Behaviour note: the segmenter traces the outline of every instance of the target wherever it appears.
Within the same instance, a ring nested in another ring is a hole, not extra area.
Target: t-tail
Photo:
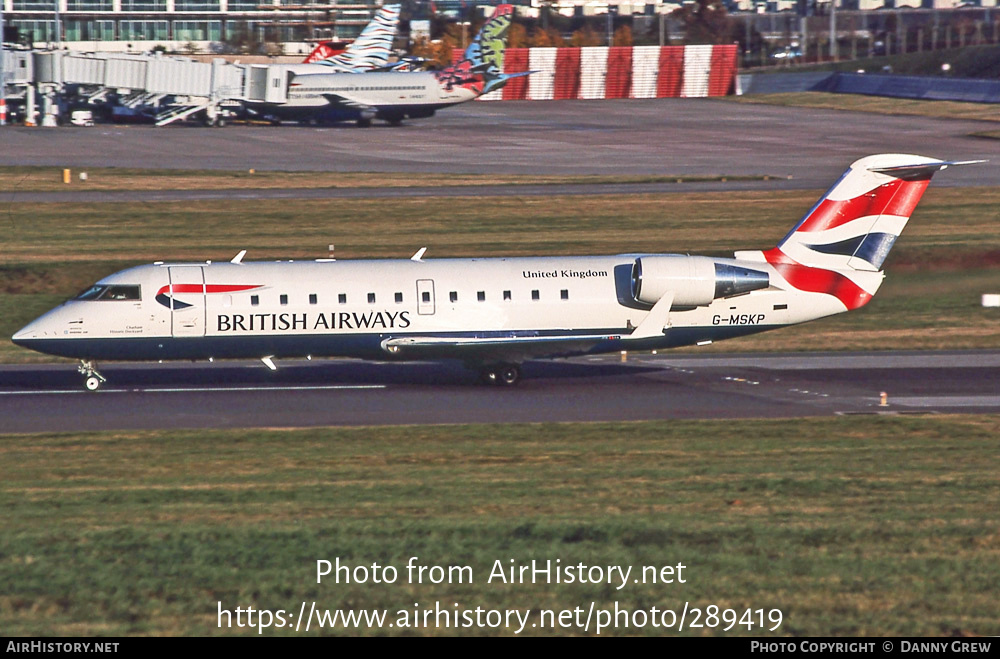
[[[382,7],[371,21],[344,52],[323,59],[313,60],[311,56],[306,62],[312,61],[330,68],[331,72],[345,72],[356,73],[389,68],[388,61],[396,34],[400,15],[401,4],[390,4]]]
[[[900,235],[928,185],[934,173],[953,165],[963,165],[981,161],[945,161],[907,154],[881,154],[865,157],[855,162],[776,247],[763,252],[738,252],[737,258],[758,260],[763,257],[793,289],[836,296],[848,309],[856,309],[866,304],[876,293],[884,277],[881,269],[895,241]]]
[[[466,49],[461,61],[442,71],[445,75],[455,79],[464,79],[475,74],[482,82],[481,95],[500,88],[510,79],[528,73],[504,74],[504,55],[508,34],[513,18],[513,5],[503,4],[497,6],[493,15],[482,27],[473,41]]]

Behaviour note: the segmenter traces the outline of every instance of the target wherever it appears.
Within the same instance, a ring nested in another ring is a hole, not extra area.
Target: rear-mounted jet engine
[[[770,284],[769,275],[765,272],[718,262],[709,257],[697,256],[649,256],[636,259],[633,265],[631,279],[633,298],[638,302],[653,305],[666,293],[674,292],[673,308],[707,306],[717,299],[732,297],[767,288]]]

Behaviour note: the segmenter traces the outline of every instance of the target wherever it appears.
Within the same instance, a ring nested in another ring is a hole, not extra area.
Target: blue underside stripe
[[[385,338],[405,338],[407,334],[318,334],[314,335],[291,335],[160,338],[51,338],[18,340],[17,345],[44,353],[66,357],[97,360],[151,360],[227,358],[238,359],[253,359],[269,355],[278,358],[294,358],[308,355],[319,356],[355,357],[369,359],[392,359],[380,347]],[[785,325],[743,325],[682,328],[672,328],[664,336],[627,343],[629,349],[638,350],[663,349],[695,344],[706,341],[717,341],[779,328]],[[614,328],[581,330],[577,332],[538,331],[519,334],[523,336],[566,336],[570,334],[590,335],[599,334],[627,336],[628,330]],[[622,341],[601,341],[590,350],[569,352],[554,345],[552,355],[592,354],[622,350]],[[418,334],[445,338],[485,337],[484,333]],[[462,359],[466,351],[460,347],[448,349],[456,359]],[[517,353],[516,344],[511,346],[511,353]]]

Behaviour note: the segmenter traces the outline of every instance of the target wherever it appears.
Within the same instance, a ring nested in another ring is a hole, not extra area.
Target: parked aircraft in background
[[[322,73],[359,73],[383,70],[394,70],[396,66],[410,67],[410,63],[406,61],[391,65],[388,60],[392,52],[392,47],[397,31],[401,5],[392,4],[383,6],[355,40],[342,52],[325,57],[321,55],[321,46],[317,48],[302,64],[287,64],[287,70],[295,74]]]
[[[960,163],[910,155],[882,154],[858,159],[778,245],[765,251],[738,251],[733,259],[672,254],[476,259],[424,259],[424,248],[407,260],[381,260],[243,263],[244,250],[229,263],[154,264],[136,267],[106,277],[75,298],[41,316],[13,336],[14,344],[42,352],[81,359],[88,389],[98,389],[104,380],[93,361],[237,358],[258,358],[274,369],[273,359],[313,356],[341,356],[388,360],[454,358],[481,370],[484,381],[512,385],[520,379],[520,363],[526,359],[704,344],[809,321],[864,306],[883,282],[882,265],[935,172]]]
[[[462,61],[440,71],[379,72],[359,73],[348,76],[309,73],[289,75],[287,91],[282,100],[246,102],[250,111],[279,120],[340,121],[356,121],[359,126],[368,126],[376,117],[395,125],[407,118],[430,117],[440,108],[468,101],[503,85],[509,78],[524,74],[503,74],[503,57],[507,33],[512,20],[513,5],[498,5],[492,18],[486,22],[475,39],[466,50]]]

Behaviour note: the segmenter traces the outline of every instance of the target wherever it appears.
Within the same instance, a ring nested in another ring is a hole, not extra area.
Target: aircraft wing
[[[669,291],[653,306],[640,324],[627,334],[554,334],[538,336],[524,335],[515,335],[480,337],[455,337],[411,336],[385,339],[382,343],[382,349],[391,354],[405,355],[411,358],[458,358],[468,361],[516,361],[530,358],[555,357],[579,354],[606,342],[619,342],[623,348],[645,339],[660,337],[669,326],[669,315],[675,295]]]
[[[622,339],[621,335],[604,334],[600,335],[568,335],[473,337],[450,337],[412,336],[386,339],[382,343],[382,348],[391,355],[398,355],[410,358],[457,358],[469,361],[518,361],[530,358],[554,357],[585,352],[601,343]]]
[[[331,103],[329,104],[339,107],[343,107],[355,109],[363,111],[369,111],[373,113],[377,110],[375,107],[348,97],[338,94],[327,93],[322,95]]]

